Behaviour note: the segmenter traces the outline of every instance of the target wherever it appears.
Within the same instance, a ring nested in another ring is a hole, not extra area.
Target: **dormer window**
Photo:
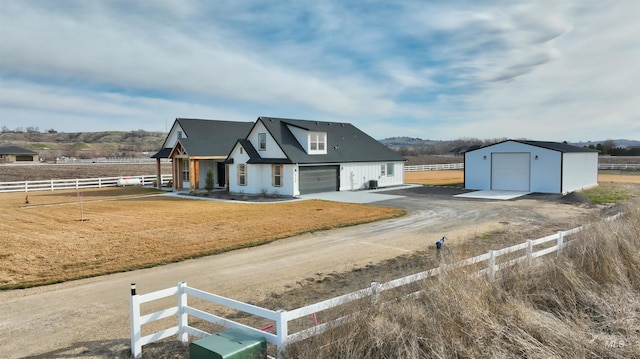
[[[309,132],[309,154],[326,154],[326,148],[327,138],[326,133],[322,132]]]
[[[266,133],[259,133],[258,136],[258,142],[259,146],[258,146],[260,151],[265,151],[266,149]]]

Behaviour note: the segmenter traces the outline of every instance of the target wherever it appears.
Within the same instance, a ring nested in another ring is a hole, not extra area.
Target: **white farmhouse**
[[[404,181],[404,158],[349,123],[325,122],[265,117],[259,117],[246,137],[237,141],[228,157],[229,191],[233,193],[258,194],[271,194],[285,196],[295,196],[309,193],[335,191],[346,191],[402,185]]]
[[[489,190],[506,190],[548,193],[566,193],[597,186],[598,166],[598,151],[570,145],[565,143],[534,141],[508,140],[466,152],[464,156],[464,183],[466,189]]]

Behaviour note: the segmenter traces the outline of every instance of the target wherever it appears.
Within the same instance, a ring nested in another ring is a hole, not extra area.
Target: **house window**
[[[314,132],[310,133],[310,151],[321,152],[325,152],[326,150],[326,134],[324,133],[323,133]]]
[[[386,172],[387,176],[393,176],[394,174],[394,164],[392,163],[387,163],[386,168]]]
[[[380,167],[380,174],[381,176],[385,176],[386,174],[386,165],[382,164]]]
[[[177,136],[179,139],[183,138],[183,132],[181,131],[177,131]]]
[[[283,165],[279,164],[274,164],[276,165],[272,165],[272,185],[275,187],[281,187],[282,185],[282,179]]]
[[[189,160],[187,159],[183,159],[182,162],[182,180],[185,181],[189,181],[189,174],[190,176],[189,169]]]
[[[266,149],[266,133],[259,133],[258,136],[258,140],[259,146],[258,146],[260,151],[265,151]]]
[[[237,177],[238,185],[242,186],[246,186],[247,184],[247,177],[246,179],[247,171],[246,164],[238,164],[237,169]]]

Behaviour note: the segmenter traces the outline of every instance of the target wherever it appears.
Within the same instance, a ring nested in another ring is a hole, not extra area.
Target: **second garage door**
[[[530,153],[492,153],[491,176],[491,190],[497,190],[530,191]]]
[[[300,176],[300,193],[304,194],[335,191],[339,190],[339,166],[299,166]]]

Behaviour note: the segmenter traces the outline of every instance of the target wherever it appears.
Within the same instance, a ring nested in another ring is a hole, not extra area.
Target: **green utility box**
[[[238,329],[231,329],[217,333],[190,343],[189,347],[191,359],[261,359],[266,358],[266,339],[260,336]]]

